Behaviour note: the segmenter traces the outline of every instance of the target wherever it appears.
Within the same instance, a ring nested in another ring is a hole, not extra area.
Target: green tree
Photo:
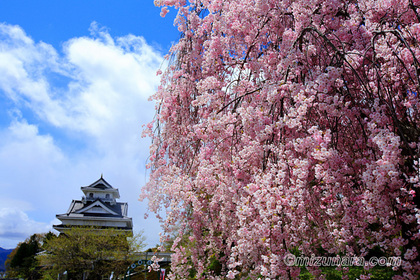
[[[19,243],[17,247],[11,253],[6,261],[6,271],[8,277],[16,277],[28,279],[40,279],[40,268],[36,256],[41,250],[41,246],[44,241],[51,233],[47,234],[34,234],[28,238],[23,242]]]
[[[131,252],[141,250],[144,239],[140,234],[133,236],[128,236],[126,233],[113,229],[81,228],[72,228],[57,237],[47,240],[43,246],[45,250],[38,258],[41,264],[44,268],[44,279],[54,278],[61,273],[67,272],[69,278],[74,279],[82,279],[87,276],[87,279],[102,279],[102,276],[108,276],[112,273],[119,275],[125,272],[126,267],[131,263]]]

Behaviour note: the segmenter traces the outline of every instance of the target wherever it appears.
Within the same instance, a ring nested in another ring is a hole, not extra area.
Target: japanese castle
[[[131,232],[133,227],[132,218],[127,216],[128,210],[128,204],[124,202],[116,202],[120,197],[118,189],[112,187],[101,175],[100,179],[88,186],[80,187],[84,194],[81,200],[72,200],[67,213],[55,215],[63,224],[53,226],[53,228],[61,233],[66,229],[75,226],[92,226],[100,228],[112,228],[121,230]]]

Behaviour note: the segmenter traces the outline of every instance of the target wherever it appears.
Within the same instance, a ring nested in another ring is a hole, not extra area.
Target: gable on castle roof
[[[96,181],[88,186],[82,187],[82,189],[87,188],[105,189],[115,189],[102,177]]]
[[[107,214],[115,216],[122,216],[121,213],[118,213],[114,211],[109,207],[102,202],[101,200],[97,199],[97,200],[90,204],[76,211],[75,212],[75,213],[80,214],[89,214],[93,213],[102,214]]]

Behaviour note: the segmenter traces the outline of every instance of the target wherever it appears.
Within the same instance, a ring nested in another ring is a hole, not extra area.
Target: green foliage
[[[137,233],[127,237],[127,241],[129,246],[129,252],[132,253],[142,252],[144,250],[145,244],[146,239],[144,235],[144,231],[141,231]]]
[[[8,257],[6,264],[6,268],[7,276],[10,277],[23,278],[32,280],[33,279],[40,279],[40,268],[36,256],[41,250],[41,245],[48,235],[49,234],[34,234],[27,239],[16,247]]]
[[[210,259],[209,270],[215,275],[221,275],[222,265],[218,259],[214,256],[213,255]]]
[[[110,275],[113,271],[115,276],[124,273],[126,268],[130,263],[132,259],[130,253],[137,252],[143,248],[144,239],[141,233],[130,237],[124,232],[112,229],[82,228],[72,228],[57,237],[52,237],[46,241],[43,247],[46,251],[41,255],[38,258],[45,269],[44,274],[44,279],[67,271],[68,277],[74,279],[82,279],[87,276],[87,279],[102,279],[102,276]]]

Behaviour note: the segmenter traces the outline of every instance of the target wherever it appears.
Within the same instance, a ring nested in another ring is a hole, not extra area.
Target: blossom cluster
[[[282,260],[289,253],[360,256],[364,257],[379,252],[383,255],[401,257],[401,266],[395,266],[395,279],[416,279],[420,272],[420,259],[417,249],[420,242],[419,172],[420,126],[419,104],[420,80],[420,1],[408,0],[228,0],[156,0],[155,4],[162,7],[163,17],[171,6],[179,10],[175,22],[183,36],[167,55],[175,60],[162,75],[161,85],[153,98],[156,102],[157,116],[144,132],[154,139],[150,149],[150,179],[142,189],[141,199],[148,198],[150,210],[159,214],[164,209],[162,242],[174,235],[171,279],[256,279],[261,277],[273,279],[295,279],[300,273],[299,267],[288,267]],[[309,266],[310,273],[320,277],[321,269]],[[369,279],[369,267],[365,267],[364,279]]]

